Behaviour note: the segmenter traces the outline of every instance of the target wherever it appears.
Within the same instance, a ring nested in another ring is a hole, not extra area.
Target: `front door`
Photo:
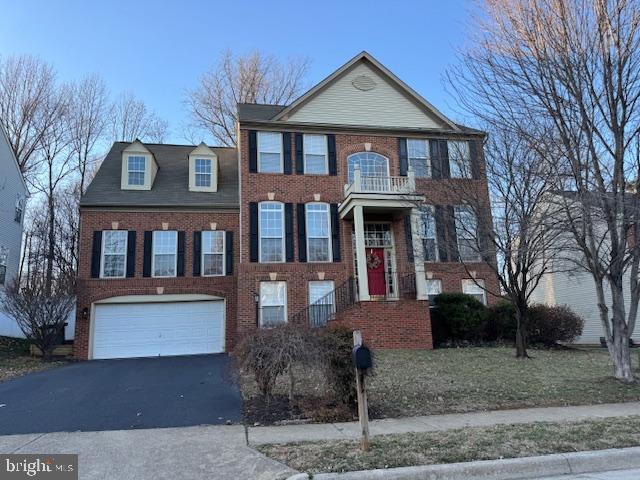
[[[384,248],[366,248],[367,273],[369,290],[369,296],[386,296],[385,271],[385,265]]]

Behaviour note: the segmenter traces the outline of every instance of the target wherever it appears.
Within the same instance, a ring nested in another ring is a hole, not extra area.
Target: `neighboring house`
[[[364,51],[288,106],[239,104],[238,149],[116,142],[81,201],[81,240],[75,354],[79,359],[210,353],[231,350],[241,337],[257,329],[292,321],[319,326],[329,321],[362,330],[366,343],[379,348],[432,348],[429,298],[443,291],[465,291],[487,302],[487,295],[477,287],[477,281],[498,292],[497,278],[469,247],[476,240],[457,233],[451,213],[461,205],[460,188],[450,188],[452,183],[487,193],[482,144],[484,133],[453,123]]]
[[[21,173],[18,163],[5,132],[0,125],[0,296],[8,283],[18,274],[21,255],[24,211],[28,194],[27,186]],[[23,336],[21,332],[13,318],[9,317],[0,310],[0,335],[11,336]]]

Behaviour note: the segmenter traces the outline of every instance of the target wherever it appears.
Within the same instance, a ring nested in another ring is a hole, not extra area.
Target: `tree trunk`
[[[529,358],[527,351],[527,333],[526,329],[527,323],[526,321],[527,317],[527,309],[526,305],[516,305],[516,358]]]
[[[290,365],[288,369],[289,381],[289,404],[291,409],[292,409],[294,404],[295,398],[295,379],[292,365]]]
[[[611,336],[607,338],[607,346],[614,365],[614,375],[616,379],[626,383],[630,383],[635,381],[634,375],[631,366],[631,361],[629,343],[629,333],[626,321],[622,285],[615,285],[611,284],[612,302],[612,310],[613,316],[612,321]]]
[[[51,295],[52,290],[53,270],[53,264],[55,252],[55,221],[54,198],[53,199],[54,192],[50,190],[48,201],[49,214],[48,237],[47,260],[46,268],[45,291],[47,298]]]

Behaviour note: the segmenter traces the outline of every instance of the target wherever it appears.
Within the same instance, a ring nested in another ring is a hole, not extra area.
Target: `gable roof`
[[[411,100],[427,114],[434,116],[453,130],[459,130],[459,126],[450,120],[435,107],[405,83],[367,52],[362,51],[319,83],[274,116],[271,119],[276,121],[285,119],[301,107],[306,104],[356,65],[364,61],[369,64],[388,81]]]
[[[210,209],[235,209],[239,207],[237,159],[237,152],[236,148],[216,147],[208,147],[217,155],[219,164],[218,192],[189,191],[189,155],[199,146],[189,145],[143,144],[154,155],[158,170],[151,190],[121,190],[122,153],[132,143],[126,142],[115,142],[81,200],[80,205],[84,207],[178,207]]]
[[[22,173],[16,156],[11,145],[7,134],[2,125],[0,125],[0,134],[3,138],[10,153],[13,163],[18,174],[20,178],[22,184],[25,190],[25,194],[28,196],[30,195],[26,181]]]
[[[283,110],[287,107],[283,105],[258,104],[238,103],[238,118],[240,122],[259,120],[271,120]]]

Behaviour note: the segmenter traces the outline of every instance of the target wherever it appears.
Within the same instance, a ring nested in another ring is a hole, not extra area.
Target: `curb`
[[[313,480],[445,480],[453,478],[460,480],[490,479],[495,480],[512,480],[586,473],[613,470],[640,468],[640,447],[556,454],[542,456],[436,465],[407,467],[338,473],[326,473],[314,475]],[[310,478],[306,473],[292,475],[286,480],[306,480]]]

